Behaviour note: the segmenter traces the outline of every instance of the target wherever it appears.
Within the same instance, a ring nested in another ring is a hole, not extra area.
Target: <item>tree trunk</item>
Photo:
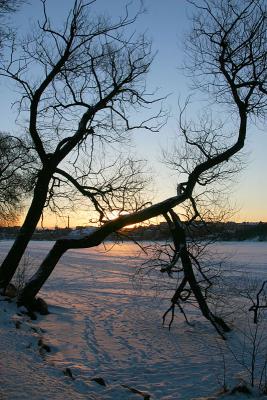
[[[42,169],[39,173],[35,188],[33,197],[32,202],[24,222],[20,230],[18,235],[13,244],[2,264],[0,268],[0,288],[5,288],[11,280],[14,275],[22,257],[31,238],[34,232],[40,218],[46,201],[49,184],[51,177],[51,175],[47,169]]]
[[[191,260],[188,253],[186,243],[181,250],[181,259],[185,276],[187,279],[196,299],[203,316],[210,321],[220,335],[224,338],[224,333],[230,331],[230,329],[223,319],[213,314],[210,309],[204,296],[203,295],[200,287],[196,280],[193,270]]]
[[[21,292],[18,299],[18,305],[30,306],[34,299],[37,294],[52,272],[61,257],[68,248],[64,245],[66,241],[62,240],[57,240],[55,244],[48,254],[47,256],[37,271],[27,283],[24,288]]]
[[[203,316],[210,321],[220,335],[225,339],[224,334],[225,332],[229,332],[230,330],[229,326],[225,323],[223,319],[213,314],[210,309],[207,302],[197,281],[194,272],[193,267],[190,256],[188,251],[186,239],[186,234],[184,229],[179,218],[176,213],[172,210],[169,211],[172,219],[169,218],[167,214],[164,215],[169,225],[172,234],[174,245],[180,255],[184,274],[184,278],[180,286],[176,292],[172,300],[173,304],[175,304],[187,281],[198,304]],[[165,312],[164,317],[165,319],[166,314]]]

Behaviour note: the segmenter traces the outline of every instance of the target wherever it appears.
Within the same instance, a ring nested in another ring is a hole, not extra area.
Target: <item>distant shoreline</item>
[[[220,239],[214,239],[214,243],[235,243],[233,242],[242,243],[267,243],[267,239],[259,239],[255,238],[240,240],[242,239],[222,239],[218,238]],[[138,241],[139,242],[168,242],[168,239],[148,239],[124,238],[123,241],[117,241],[114,239],[110,238],[110,239],[105,240],[105,242],[113,242],[111,243],[117,242],[118,244],[128,242]],[[32,242],[54,242],[59,239],[62,239],[62,237],[54,238],[38,238],[34,237],[31,241]],[[14,241],[16,237],[0,237],[0,242],[7,241]],[[197,240],[200,242],[205,242],[209,240],[211,240],[211,245],[212,243],[212,239],[208,238],[204,239],[204,238]]]
[[[252,241],[257,242],[267,242],[267,223],[263,222],[256,223],[210,222],[198,221],[189,226],[185,221],[184,226],[188,240],[206,241],[211,240],[229,242],[237,241],[238,242]],[[121,231],[122,235],[118,232],[112,233],[109,237],[109,241],[123,240],[124,241],[132,240],[141,241],[166,241],[171,240],[171,236],[168,224],[164,222],[156,225],[142,226],[138,226],[134,228],[125,228]],[[89,235],[98,228],[95,226],[78,226],[74,229],[70,228],[44,229],[37,229],[33,235],[32,240],[45,240],[54,241],[58,239],[77,239]],[[19,232],[20,228],[18,225],[13,227],[0,227],[0,240],[4,240],[15,239]]]

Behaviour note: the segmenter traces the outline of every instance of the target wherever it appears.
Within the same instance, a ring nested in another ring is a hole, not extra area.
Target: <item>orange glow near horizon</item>
[[[55,227],[62,228],[66,228],[68,223],[68,216],[61,217],[51,214],[45,214],[43,221],[43,227],[40,220],[37,227],[40,228],[54,229]],[[256,212],[250,215],[244,212],[238,212],[234,217],[230,218],[228,222],[235,222],[239,223],[246,222],[267,222],[267,216]],[[70,228],[76,228],[76,226],[97,226],[97,224],[89,221],[88,214],[80,213],[69,213]],[[132,229],[141,226],[152,224],[157,224],[163,221],[165,221],[163,217],[159,217],[148,220],[142,223],[132,224],[125,227],[124,229]],[[120,212],[114,211],[108,215],[111,220],[117,218]],[[25,215],[24,213],[17,222],[12,225],[22,226]]]
[[[109,220],[112,220],[117,218],[122,215],[127,215],[128,213],[126,211],[120,212],[116,210],[113,211],[108,213],[108,216]],[[146,222],[142,222],[144,223],[137,223],[129,225],[128,225],[121,229],[133,229],[146,224]]]
[[[148,199],[152,197],[154,202],[162,201],[177,194],[177,184],[181,176],[173,169],[168,168],[169,163],[160,161],[164,158],[162,150],[171,156],[173,147],[179,148],[181,144],[181,137],[177,135],[179,122],[178,97],[183,102],[191,92],[191,78],[177,70],[177,64],[183,63],[185,57],[183,46],[177,46],[177,42],[184,37],[184,33],[189,27],[188,12],[191,13],[191,6],[184,0],[168,2],[168,8],[163,1],[149,1],[149,13],[141,13],[140,18],[144,20],[141,25],[137,24],[136,29],[145,26],[149,37],[153,37],[154,47],[159,49],[156,64],[152,64],[152,69],[147,81],[147,92],[153,94],[158,87],[156,97],[164,99],[162,106],[169,115],[158,134],[151,133],[148,129],[132,130],[124,146],[123,141],[108,147],[103,166],[113,162],[118,157],[131,155],[135,158],[149,161],[144,171],[146,175],[153,177],[153,183],[149,184]],[[267,136],[263,120],[256,124],[253,118],[248,125],[248,133],[242,158],[244,162],[240,172],[225,183],[229,188],[229,200],[237,212],[228,219],[234,222],[267,222],[267,188],[264,182],[264,176],[267,166],[266,161]],[[90,203],[83,199],[80,204],[75,204],[76,213],[66,207],[72,207],[72,203],[67,201],[63,216],[59,217],[45,210],[43,224],[39,221],[38,228],[61,228],[81,226],[98,226],[96,214],[88,210]],[[27,114],[25,109],[18,120],[17,113],[11,105],[16,104],[21,98],[19,93],[9,84],[7,79],[2,81],[0,94],[1,110],[1,131],[11,132],[15,135],[20,135],[23,126],[27,126]],[[25,20],[39,21],[43,10],[38,1],[27,2],[13,15],[15,27],[22,28],[26,36],[28,30],[24,30]],[[159,111],[157,103],[152,102],[150,107],[137,110],[133,106],[126,110],[132,126],[137,125],[143,120],[157,115]],[[200,90],[199,95],[195,94],[188,110],[188,119],[197,122],[203,108],[206,114],[208,104],[212,105]],[[230,129],[234,134],[236,127],[236,120],[231,110],[217,105],[211,115],[215,123],[218,115],[218,123],[226,121],[225,130]],[[117,19],[121,12],[122,1],[106,2],[99,1],[96,7],[96,14],[110,14],[110,20]],[[68,14],[70,4],[74,1],[49,1],[51,5],[50,11],[55,23],[61,23]],[[32,69],[29,63],[28,77],[30,81],[38,77],[42,79],[41,69]],[[164,221],[163,216],[142,223],[129,225],[127,228],[131,229],[137,226],[152,224]],[[25,204],[24,212],[17,221],[7,222],[8,225],[22,225],[29,205]],[[102,149],[99,154],[94,153],[93,159],[97,159],[96,165],[91,169],[96,170],[102,163]],[[131,35],[131,28],[125,27],[125,33]],[[111,219],[118,217],[118,212],[113,211]],[[57,142],[51,143],[51,149],[56,148]],[[63,195],[60,200],[60,207],[64,201]],[[107,179],[109,174],[107,167]],[[113,5],[107,7],[109,3]]]
[[[77,226],[87,227],[85,226],[99,226],[96,219],[94,213],[85,211],[73,212],[66,212],[63,216],[59,216],[46,211],[43,218],[43,224],[41,224],[41,219],[36,227],[41,228],[46,228],[53,229],[56,227],[60,228],[64,228],[68,227],[68,216],[69,218],[69,227],[74,228]],[[231,221],[239,223],[244,222],[267,222],[267,212],[265,213],[262,212],[262,207],[259,203],[259,207],[249,207],[249,206],[242,208],[228,219],[229,223]],[[143,222],[126,226],[125,229],[132,229],[136,227],[141,226],[152,224],[157,224],[166,220],[161,216],[159,216]],[[28,208],[29,207],[25,206],[24,212],[18,220],[12,225],[22,226]],[[120,214],[118,211],[113,211],[108,214],[110,220],[117,218]],[[120,215],[127,214],[127,212],[124,212]]]

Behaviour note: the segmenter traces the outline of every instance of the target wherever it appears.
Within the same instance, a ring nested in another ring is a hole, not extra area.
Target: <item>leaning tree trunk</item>
[[[185,197],[183,194],[179,196],[175,196],[155,205],[151,206],[147,209],[143,209],[131,214],[122,215],[114,220],[110,221],[98,228],[87,236],[80,239],[65,239],[57,240],[56,242],[44,260],[37,271],[26,284],[24,288],[21,292],[18,301],[19,305],[23,304],[26,306],[30,306],[43,285],[49,277],[61,257],[68,249],[81,248],[88,248],[96,246],[102,243],[105,238],[112,233],[119,230],[125,226],[140,222],[155,217],[163,212],[167,212],[170,208],[183,201]]]
[[[172,305],[167,311],[164,315],[163,320],[165,319],[166,315],[170,310],[174,310],[175,305],[180,303],[179,302],[180,295],[187,282],[188,283],[192,291],[200,309],[203,315],[206,319],[210,321],[220,335],[225,339],[224,334],[225,332],[229,332],[230,328],[225,322],[222,318],[212,313],[199,285],[196,278],[193,268],[191,259],[188,251],[185,231],[179,218],[173,210],[169,210],[172,220],[166,214],[164,215],[168,223],[173,237],[174,245],[178,252],[179,252],[184,274],[184,278],[172,299]]]
[[[140,222],[147,219],[147,210],[143,210],[131,215],[125,215],[118,218],[97,229],[89,235],[80,239],[61,239],[56,242],[44,260],[37,271],[27,283],[21,292],[17,304],[31,307],[35,297],[54,269],[62,255],[69,249],[78,248],[87,248],[97,246],[111,233],[133,222]],[[193,269],[191,260],[187,249],[186,238],[184,230],[179,224],[177,215],[170,209],[173,224],[172,231],[175,243],[179,249],[184,272],[184,279],[179,287],[182,290],[187,281],[198,303],[203,316],[210,321],[220,335],[224,338],[224,332],[228,332],[230,329],[226,323],[219,317],[213,314],[210,309],[196,279]],[[157,213],[158,208],[164,209],[164,205],[168,210],[168,203],[165,202],[160,205],[150,207],[152,211],[150,216]],[[167,210],[165,210],[164,216]]]
[[[8,284],[11,280],[14,275],[22,257],[31,238],[34,232],[40,218],[46,201],[49,183],[51,176],[46,169],[42,169],[39,173],[34,192],[33,199],[24,222],[20,230],[18,235],[13,244],[2,264],[0,268],[0,288],[5,289]]]
[[[69,249],[78,248],[88,248],[97,246],[111,233],[115,230],[113,227],[115,221],[113,220],[105,227],[99,228],[94,232],[87,236],[81,239],[60,239],[56,241],[56,242],[45,258],[36,272],[26,284],[20,293],[17,301],[18,305],[24,305],[29,307],[33,304],[34,299],[38,293],[53,271],[58,262],[63,254]]]
[[[229,326],[225,322],[222,318],[212,313],[197,281],[192,267],[192,263],[189,255],[187,249],[186,244],[181,250],[181,259],[183,267],[184,274],[196,299],[203,316],[210,321],[220,335],[224,338],[224,332],[229,332],[230,330]]]
[[[17,301],[18,305],[24,305],[30,307],[34,299],[37,294],[52,272],[60,258],[66,252],[67,248],[64,244],[65,240],[57,240],[55,244],[48,254],[47,256],[37,271],[27,283],[20,293]]]

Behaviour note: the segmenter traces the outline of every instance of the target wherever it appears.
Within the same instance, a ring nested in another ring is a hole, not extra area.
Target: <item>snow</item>
[[[49,303],[49,316],[39,316],[35,322],[18,310],[13,302],[9,303],[0,297],[0,400],[43,399],[105,399],[142,400],[147,393],[151,399],[169,400],[214,399],[222,388],[224,378],[230,388],[249,379],[251,340],[254,327],[251,321],[252,315],[245,319],[241,303],[236,301],[235,293],[229,300],[229,309],[234,308],[236,312],[227,316],[234,328],[225,344],[194,307],[188,307],[188,313],[193,326],[187,325],[178,313],[170,330],[162,325],[162,315],[169,306],[168,293],[160,290],[164,282],[155,283],[151,277],[134,278],[136,269],[140,264],[139,249],[129,242],[120,246],[113,246],[67,251],[40,294]],[[224,291],[231,290],[252,279],[267,279],[267,243],[219,243],[213,258],[226,257],[226,271]],[[38,265],[51,246],[53,242],[32,242],[27,256],[31,271]],[[262,336],[257,357],[257,377],[262,370],[266,353],[265,325],[261,324],[260,328]],[[1,241],[0,252],[2,258],[11,245],[11,241]],[[107,386],[98,384],[93,378],[102,378]],[[50,352],[44,351],[43,344],[49,346]],[[257,390],[248,398],[257,398]],[[222,399],[233,399],[230,395],[223,395]],[[245,395],[240,394],[235,398],[246,399]],[[133,393],[129,388],[136,389],[139,393]],[[73,379],[65,372],[71,371]]]

